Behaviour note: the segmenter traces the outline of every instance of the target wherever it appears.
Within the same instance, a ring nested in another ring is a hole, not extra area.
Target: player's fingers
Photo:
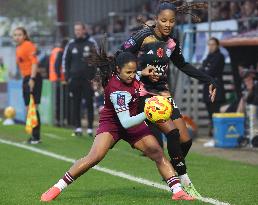
[[[211,83],[209,86],[209,94],[211,95],[212,94],[213,86]]]
[[[216,89],[214,89],[211,96],[211,101],[214,102],[216,95]]]

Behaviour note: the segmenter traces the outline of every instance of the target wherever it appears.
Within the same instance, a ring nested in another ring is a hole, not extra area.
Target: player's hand
[[[29,83],[30,92],[33,92],[33,90],[35,86],[35,81],[32,79],[30,79],[28,85]]]
[[[153,66],[147,66],[146,68],[141,71],[141,75],[144,76],[150,76],[154,75],[155,67]]]
[[[209,96],[211,100],[211,102],[214,102],[216,95],[216,90],[217,90],[215,86],[212,84],[210,84],[209,87]]]
[[[153,82],[158,82],[160,77],[157,73],[153,73],[155,74],[149,76],[150,81]]]

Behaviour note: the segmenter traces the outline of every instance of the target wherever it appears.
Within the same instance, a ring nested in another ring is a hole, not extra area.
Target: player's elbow
[[[131,127],[130,126],[127,122],[125,118],[124,120],[120,120],[120,122],[123,128],[127,129]]]

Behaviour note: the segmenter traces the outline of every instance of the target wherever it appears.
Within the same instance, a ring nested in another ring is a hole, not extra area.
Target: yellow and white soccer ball
[[[9,106],[10,107],[6,107],[4,111],[4,117],[7,119],[13,119],[15,117],[16,113],[15,109],[13,107]]]
[[[160,96],[154,96],[146,100],[144,110],[147,119],[153,123],[160,122],[164,122],[170,119],[170,117],[172,113],[172,107],[170,102],[166,97]]]

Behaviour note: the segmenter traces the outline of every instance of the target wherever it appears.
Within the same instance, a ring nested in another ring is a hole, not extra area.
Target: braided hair
[[[201,21],[200,17],[193,13],[191,12],[194,11],[205,9],[207,8],[207,3],[199,2],[187,2],[180,0],[160,0],[155,13],[157,17],[157,15],[162,11],[165,10],[171,10],[175,12],[180,15],[187,14],[192,16],[194,22],[198,22],[197,23]],[[143,21],[143,17],[141,16],[140,15],[137,19],[138,22],[145,26],[152,28],[154,26],[150,26]]]
[[[199,10],[206,9],[207,7],[207,3],[199,2],[188,2],[180,0],[160,0],[156,11],[156,15],[157,15],[163,10],[169,9],[170,10],[174,11],[178,14],[187,14],[192,16],[194,22],[199,22],[202,20],[197,15],[192,13],[191,11],[194,10]]]
[[[109,80],[113,75],[117,74],[117,67],[121,69],[126,64],[130,62],[137,62],[137,59],[135,55],[129,52],[123,52],[119,53],[116,57],[112,56],[108,56],[103,42],[100,47],[98,53],[97,51],[93,51],[90,57],[87,58],[88,63],[92,66],[97,70],[95,77],[96,80],[101,81],[102,86],[104,87],[108,84]]]

